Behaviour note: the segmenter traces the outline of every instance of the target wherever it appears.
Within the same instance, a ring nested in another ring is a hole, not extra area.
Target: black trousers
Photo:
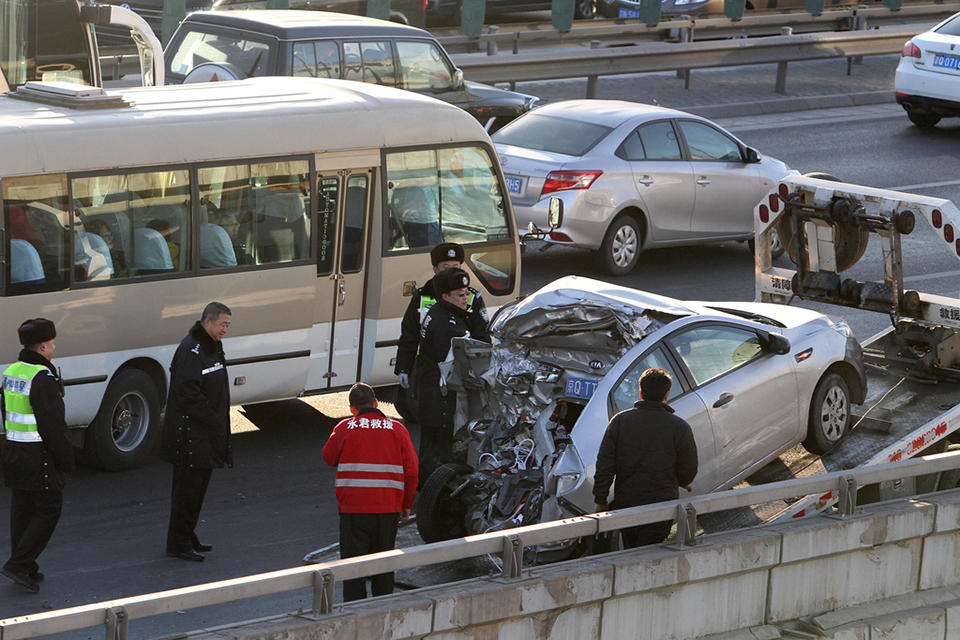
[[[621,530],[621,537],[624,549],[660,543],[664,541],[669,534],[672,525],[672,521],[666,521],[626,528]]]
[[[11,542],[11,556],[4,565],[5,569],[21,574],[29,574],[38,570],[37,559],[47,545],[55,529],[61,514],[62,504],[62,492],[58,490],[32,491],[13,489],[12,494],[10,520]]]
[[[171,507],[166,546],[166,552],[176,554],[192,550],[198,541],[195,530],[213,469],[193,468],[174,464],[171,495]]]
[[[419,467],[418,490],[422,490],[427,480],[436,468],[445,463],[454,461],[452,453],[454,441],[453,436],[453,418],[456,408],[456,395],[452,390],[444,397],[438,388],[430,388],[425,390],[418,390],[418,412],[420,420],[420,435],[418,455]]]
[[[399,519],[399,513],[366,514],[348,513],[340,513],[340,558],[347,558],[394,549]],[[343,585],[344,601],[360,600],[367,597],[366,579],[345,580]],[[386,595],[393,592],[394,573],[377,574],[371,578],[373,596]]]

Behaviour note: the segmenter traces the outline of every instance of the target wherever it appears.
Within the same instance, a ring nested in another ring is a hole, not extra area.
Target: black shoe
[[[187,560],[197,562],[202,562],[205,558],[204,556],[191,550],[176,553],[167,551],[167,556],[178,558],[183,560]]]
[[[199,552],[209,552],[213,550],[213,546],[212,545],[200,543],[201,542],[197,541],[192,544],[194,551]]]
[[[37,570],[33,570],[28,574],[29,578],[37,582],[42,582],[45,578],[44,574]]]
[[[40,585],[26,574],[21,574],[6,568],[3,568],[0,573],[14,582],[31,592],[35,593],[39,591]]]

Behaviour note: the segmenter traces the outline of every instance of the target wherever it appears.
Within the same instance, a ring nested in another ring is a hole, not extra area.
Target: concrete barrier
[[[704,536],[702,544],[682,549],[660,546],[625,551],[529,569],[518,579],[477,579],[339,606],[329,615],[294,614],[188,635],[195,640],[313,639],[348,640],[424,638],[431,640],[546,638],[553,640],[687,639],[704,637],[719,640],[798,637],[874,640],[960,639],[960,489],[869,506],[843,519],[820,517]]]

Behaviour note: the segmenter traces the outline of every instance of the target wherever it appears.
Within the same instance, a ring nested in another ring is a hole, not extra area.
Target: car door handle
[[[722,393],[719,397],[713,404],[713,408],[718,408],[722,407],[731,402],[734,398],[734,394],[730,393]]]
[[[640,178],[637,181],[645,186],[650,186],[655,181],[649,175],[645,175]]]
[[[696,179],[697,184],[705,186],[705,185],[709,185],[711,182],[706,176],[702,176]]]

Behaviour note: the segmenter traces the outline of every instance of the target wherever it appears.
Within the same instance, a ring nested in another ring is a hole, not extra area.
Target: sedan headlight
[[[561,473],[557,475],[557,495],[563,495],[574,490],[579,486],[582,474],[577,472],[570,472],[566,473]]]
[[[849,338],[853,336],[853,331],[849,324],[843,320],[836,320],[832,318],[828,318],[833,329],[845,338]]]

